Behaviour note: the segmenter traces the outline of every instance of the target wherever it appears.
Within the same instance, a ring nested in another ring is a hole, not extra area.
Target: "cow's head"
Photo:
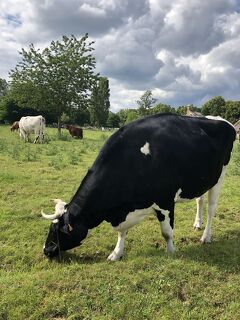
[[[47,219],[52,221],[46,241],[44,247],[44,253],[47,257],[51,258],[59,255],[60,251],[65,251],[73,248],[80,245],[81,241],[85,239],[88,233],[88,229],[85,227],[78,224],[71,225],[69,222],[68,213],[67,215],[66,203],[59,199],[54,199],[55,205],[55,213],[51,215],[46,215],[42,210],[42,216]]]

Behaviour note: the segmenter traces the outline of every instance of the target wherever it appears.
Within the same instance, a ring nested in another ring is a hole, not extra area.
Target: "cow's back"
[[[120,192],[123,190],[128,190],[127,194],[131,197],[131,194],[143,194],[148,195],[150,199],[156,193],[159,197],[159,191],[165,194],[169,194],[170,190],[181,188],[183,192],[182,196],[186,195],[189,198],[199,196],[216,184],[221,173],[222,167],[228,164],[235,136],[234,129],[227,123],[223,121],[210,120],[203,118],[197,118],[185,117],[169,114],[160,114],[135,121],[123,127],[110,137],[101,151],[93,166],[93,172],[101,172],[101,176],[95,179],[102,178],[109,186],[113,185],[113,190],[116,189],[116,182]]]

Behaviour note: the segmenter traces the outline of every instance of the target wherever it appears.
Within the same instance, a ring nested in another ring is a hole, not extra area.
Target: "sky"
[[[227,100],[240,100],[240,0],[63,0],[0,0],[0,77],[9,80],[8,73],[21,59],[19,52],[22,48],[27,48],[31,42],[37,48],[47,47],[51,41],[61,39],[62,35],[74,35],[79,38],[88,33],[90,40],[94,40],[94,55],[96,59],[96,69],[101,75],[109,78],[111,110],[115,112],[123,108],[137,108],[136,102],[146,90],[151,90],[157,102],[177,106],[189,104],[200,106],[212,97],[220,95]]]

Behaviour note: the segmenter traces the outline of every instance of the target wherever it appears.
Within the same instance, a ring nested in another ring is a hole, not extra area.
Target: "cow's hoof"
[[[108,256],[107,260],[112,261],[117,261],[123,256],[116,253],[114,251]]]
[[[203,235],[200,240],[201,243],[203,244],[207,243],[211,243],[211,236],[205,236]]]
[[[200,230],[201,230],[201,226],[194,225],[193,228],[193,229],[197,231]]]
[[[199,222],[195,222],[193,225],[193,229],[196,230],[201,230],[201,223]]]

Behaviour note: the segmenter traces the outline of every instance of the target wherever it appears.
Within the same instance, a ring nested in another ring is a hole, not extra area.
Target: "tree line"
[[[110,112],[110,97],[109,80],[96,72],[96,60],[92,53],[94,42],[90,42],[87,34],[78,40],[75,36],[64,36],[58,41],[52,41],[49,46],[42,50],[37,49],[30,43],[28,50],[24,49],[20,52],[21,60],[10,73],[10,82],[0,78],[0,121],[12,122],[18,120],[23,116],[42,114],[50,125],[55,122],[60,132],[62,123],[72,123],[80,125],[87,125],[101,127],[119,127],[129,122],[145,116],[163,112],[170,112],[183,115],[187,110],[187,106],[172,107],[166,104],[158,103],[149,89],[136,102],[138,108],[122,109],[116,113]],[[219,115],[233,123],[240,119],[240,101],[225,101],[223,97],[217,96],[208,101],[200,107],[190,106],[191,111],[197,111],[205,115]]]

